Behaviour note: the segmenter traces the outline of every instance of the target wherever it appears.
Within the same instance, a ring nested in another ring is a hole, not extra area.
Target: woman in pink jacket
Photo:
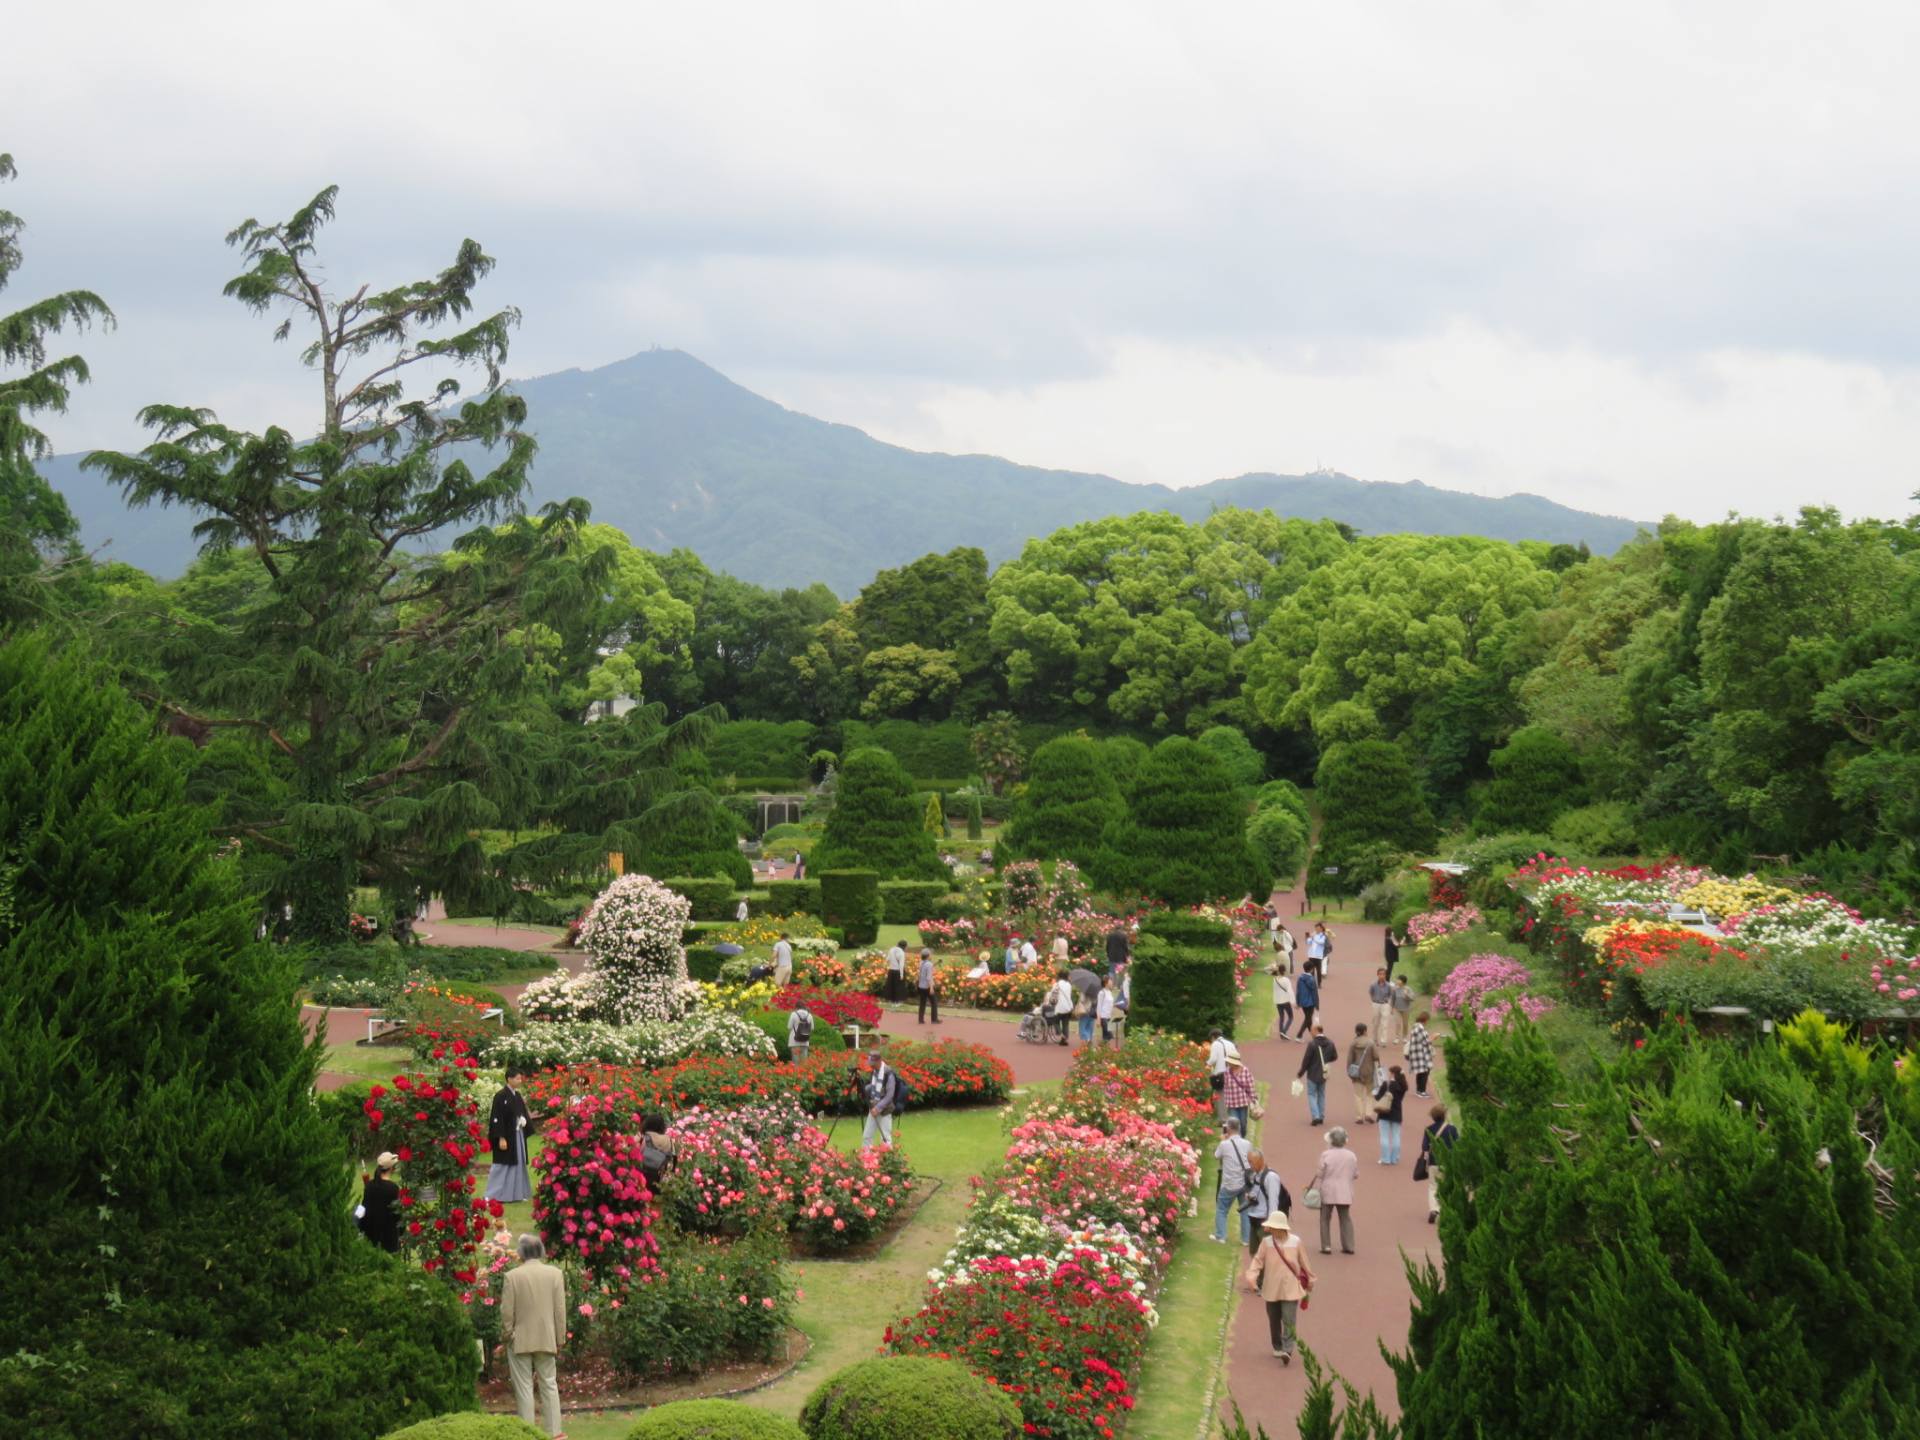
[[[1358,1170],[1358,1157],[1348,1146],[1348,1134],[1344,1127],[1336,1127],[1328,1133],[1328,1148],[1322,1152],[1318,1168],[1309,1184],[1309,1190],[1317,1190],[1319,1203],[1320,1253],[1330,1254],[1330,1224],[1333,1211],[1338,1210],[1342,1252],[1354,1254],[1354,1233],[1350,1210],[1353,1201]]]
[[[1273,1352],[1285,1366],[1290,1364],[1294,1348],[1297,1313],[1306,1303],[1315,1279],[1301,1241],[1291,1233],[1287,1214],[1276,1211],[1263,1222],[1263,1235],[1244,1277],[1248,1288],[1257,1291],[1265,1302]]]

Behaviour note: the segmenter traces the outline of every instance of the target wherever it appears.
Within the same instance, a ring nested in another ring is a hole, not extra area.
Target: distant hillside
[[[579,495],[591,502],[595,518],[616,525],[649,549],[690,548],[712,566],[766,586],[802,585],[820,579],[849,597],[878,570],[957,545],[978,545],[995,562],[1014,556],[1027,539],[1083,519],[1163,508],[1194,520],[1228,504],[1345,522],[1366,533],[1409,532],[1579,543],[1610,553],[1635,534],[1635,522],[1580,512],[1528,494],[1494,499],[1409,483],[1367,482],[1327,473],[1301,477],[1253,474],[1184,489],[1130,484],[1102,475],[1033,468],[994,457],[919,453],[878,441],[861,431],[790,411],[743,388],[682,351],[650,351],[593,371],[569,371],[520,382],[540,444],[532,501]],[[76,456],[50,461],[43,473],[68,497],[90,546],[111,539],[108,555],[168,577],[191,559],[190,519],[177,511],[128,512],[99,478],[78,473]]]

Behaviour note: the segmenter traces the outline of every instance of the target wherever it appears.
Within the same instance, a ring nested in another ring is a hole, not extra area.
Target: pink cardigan
[[[1353,1203],[1359,1163],[1357,1155],[1351,1148],[1329,1146],[1322,1154],[1310,1188],[1318,1187],[1323,1205]]]

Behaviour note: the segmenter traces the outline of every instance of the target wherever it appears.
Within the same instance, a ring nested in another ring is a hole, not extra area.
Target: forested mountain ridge
[[[539,440],[528,506],[577,495],[591,502],[595,520],[616,526],[647,550],[691,549],[714,568],[774,588],[820,581],[849,597],[877,573],[931,551],[976,546],[995,564],[1016,556],[1027,541],[1078,521],[1160,508],[1196,521],[1226,506],[1272,510],[1283,516],[1340,521],[1364,533],[1410,532],[1563,542],[1610,554],[1634,535],[1635,522],[1581,512],[1535,496],[1483,497],[1407,482],[1360,481],[1344,475],[1249,474],[1183,489],[1127,483],[1102,475],[1025,466],[992,456],[922,453],[879,441],[855,428],[796,413],[753,393],[683,352],[655,349],[591,371],[571,370],[514,383],[530,407],[528,428]],[[130,511],[99,477],[80,474],[77,455],[47,461],[41,472],[68,499],[89,548],[111,542],[104,555],[170,578],[184,570],[193,552],[189,518],[180,511]]]

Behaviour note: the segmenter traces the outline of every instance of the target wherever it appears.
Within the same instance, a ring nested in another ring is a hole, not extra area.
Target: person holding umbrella
[[[1068,979],[1077,996],[1074,1011],[1078,1017],[1078,1031],[1082,1045],[1091,1043],[1101,983],[1099,976],[1092,970],[1082,967],[1075,967],[1069,972]]]

